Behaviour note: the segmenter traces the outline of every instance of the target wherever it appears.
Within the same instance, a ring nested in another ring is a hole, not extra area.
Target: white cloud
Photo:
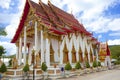
[[[11,0],[0,0],[0,7],[7,9],[9,8]]]
[[[120,45],[120,39],[116,39],[114,40],[108,40],[108,45]]]
[[[102,38],[102,35],[98,35],[98,39]]]
[[[72,7],[73,15],[79,19],[79,21],[82,20],[84,25],[85,25],[86,29],[90,31],[99,33],[104,32],[106,32],[110,30],[112,31],[116,31],[120,30],[120,18],[118,18],[116,19],[103,17],[103,11],[107,9],[108,9],[109,6],[114,4],[118,1],[115,2],[115,0],[93,0],[95,1],[91,0],[76,0],[78,1],[70,0],[51,0],[51,4],[52,3],[56,6],[64,10],[64,5],[67,5],[67,12],[71,13],[71,9]],[[19,0],[19,5],[18,3],[19,7],[18,5],[19,12],[17,14],[13,14],[12,17],[14,17],[10,20],[10,24],[6,27],[7,34],[8,32],[7,38],[12,39],[15,33],[16,29],[18,26],[20,17],[21,17],[25,3],[26,0]],[[0,44],[4,45],[7,50],[9,49],[10,50],[10,54],[14,53],[15,49],[15,45],[10,45],[10,43],[4,42],[0,42]],[[11,0],[0,0],[0,6],[3,8],[8,9],[10,4],[9,4]],[[109,44],[115,43],[113,44],[115,44],[119,42],[120,44],[119,40],[109,40]],[[48,0],[42,0],[42,2],[47,3]],[[39,0],[32,0],[37,3],[38,3]],[[102,36],[103,35],[99,35],[98,38],[101,38]],[[80,12],[84,12],[80,15],[79,14]],[[6,46],[7,44],[11,46],[13,47]],[[119,1],[120,1],[120,0],[117,0]],[[6,5],[3,5],[4,4]]]
[[[120,18],[115,18],[117,19],[113,19],[108,25],[108,28],[112,31],[120,31]]]
[[[1,45],[6,49],[7,55],[11,55],[16,53],[16,49],[15,45],[8,42],[1,42],[0,40],[0,45]]]
[[[14,15],[11,21],[10,20],[10,24],[8,26],[7,25],[5,29],[8,35],[6,37],[10,39],[12,39],[15,33],[19,23],[19,15],[18,14],[14,14]]]
[[[116,32],[114,33],[110,33],[109,36],[120,36],[120,32]]]
[[[7,14],[7,13],[3,15],[3,13],[0,13],[0,23],[6,24],[7,23],[8,24],[11,20],[14,15],[15,14]]]
[[[18,5],[19,12],[15,14],[9,15],[12,16],[11,20],[9,20],[9,25],[7,25],[5,29],[8,35],[4,38],[11,40],[13,37],[15,33],[17,28],[18,28],[19,21],[22,14],[25,3],[25,0],[19,0],[19,5],[18,3],[19,7]],[[1,40],[0,45],[3,45],[6,49],[8,55],[15,54],[16,53],[16,49],[15,44],[11,44],[10,42],[2,41]],[[7,16],[6,18],[8,18]]]

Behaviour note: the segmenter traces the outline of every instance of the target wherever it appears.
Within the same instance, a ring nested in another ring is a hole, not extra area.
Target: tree
[[[101,63],[102,62],[98,61],[98,65],[100,68],[101,64]]]
[[[3,73],[7,71],[7,68],[5,64],[3,63],[0,68],[0,72]]]
[[[6,36],[7,34],[5,30],[6,29],[0,26],[0,36]]]
[[[97,63],[96,59],[93,63],[93,65],[92,65],[94,68],[98,66]]]
[[[65,66],[65,70],[71,70],[72,68],[71,64],[68,62]]]
[[[10,59],[9,62],[9,66],[13,65],[12,64],[12,59]]]
[[[2,46],[0,46],[0,59],[2,55],[6,53],[5,48]]]
[[[90,65],[88,61],[86,63],[86,68],[90,68]]]
[[[80,61],[79,63],[78,61],[75,65],[75,69],[80,69],[81,67]]]
[[[46,66],[45,62],[43,62],[41,68],[44,72],[47,71],[47,64]]]
[[[120,45],[114,45],[109,47],[111,52],[112,58],[119,60],[120,60],[120,52],[119,48],[120,50]]]
[[[23,69],[24,72],[28,72],[30,69],[29,70],[29,66],[30,65],[26,64]]]

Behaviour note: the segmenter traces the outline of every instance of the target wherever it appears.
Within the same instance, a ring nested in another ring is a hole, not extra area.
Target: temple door
[[[90,62],[93,62],[93,55],[91,49],[90,50]]]
[[[72,51],[72,63],[76,63],[76,52],[73,44]]]
[[[54,51],[52,47],[52,44],[50,44],[50,62],[54,63]]]
[[[66,43],[65,43],[63,51],[63,63],[65,63],[69,62],[68,56],[68,52],[67,48]]]
[[[81,48],[79,48],[79,61],[82,62],[83,62],[83,58]]]
[[[85,55],[86,61],[88,61],[89,63],[88,57],[88,53],[86,47],[85,49]]]

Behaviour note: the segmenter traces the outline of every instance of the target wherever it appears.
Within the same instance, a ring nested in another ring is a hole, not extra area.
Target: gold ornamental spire
[[[39,4],[43,1],[39,0]]]
[[[50,0],[48,0],[48,3],[51,3]]]

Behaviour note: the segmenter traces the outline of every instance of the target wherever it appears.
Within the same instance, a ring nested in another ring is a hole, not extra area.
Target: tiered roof
[[[83,25],[79,23],[77,19],[75,19],[73,15],[66,12],[60,9],[52,4],[50,3],[52,2],[48,2],[48,5],[45,4],[40,1],[39,4],[36,3],[30,0],[26,0],[26,1],[22,17],[21,19],[17,30],[16,33],[11,42],[14,43],[16,42],[24,26],[24,22],[25,22],[27,16],[30,9],[30,7],[34,9],[34,14],[41,20],[39,21],[47,25],[48,26],[48,30],[53,33],[59,35],[66,35],[67,33],[71,33],[75,31],[77,31],[81,33],[85,33],[84,34],[89,36],[92,34],[90,33],[85,29]]]

